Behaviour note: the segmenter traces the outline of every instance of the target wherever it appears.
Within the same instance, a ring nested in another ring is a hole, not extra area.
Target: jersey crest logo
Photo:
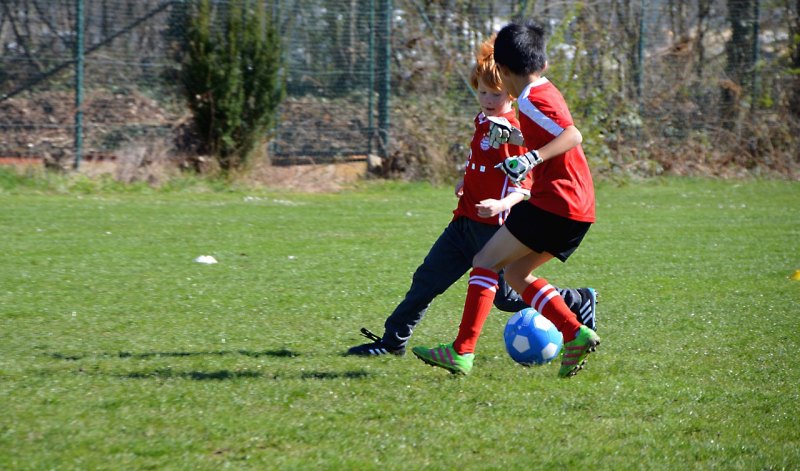
[[[488,135],[484,135],[480,142],[480,146],[483,151],[485,151],[489,150],[491,146],[490,145],[489,137]]]

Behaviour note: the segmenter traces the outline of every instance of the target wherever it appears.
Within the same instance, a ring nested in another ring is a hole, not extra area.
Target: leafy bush
[[[237,169],[245,164],[249,155],[274,123],[275,113],[283,96],[283,89],[279,75],[281,56],[280,42],[271,17],[264,9],[264,5],[242,7],[242,0],[212,5],[211,0],[197,0],[187,18],[187,43],[181,77],[188,102],[193,115],[195,129],[201,141],[199,151],[215,156],[222,171]]]

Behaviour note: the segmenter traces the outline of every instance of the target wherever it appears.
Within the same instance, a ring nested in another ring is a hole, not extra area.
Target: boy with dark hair
[[[474,258],[460,327],[455,342],[434,347],[414,347],[412,353],[428,364],[446,369],[453,373],[466,374],[472,369],[476,344],[489,311],[497,288],[498,272],[504,270],[506,280],[516,291],[522,293],[522,299],[552,322],[564,335],[561,366],[558,375],[563,378],[573,376],[582,368],[588,355],[600,342],[598,335],[575,317],[558,291],[544,279],[532,276],[534,270],[555,257],[564,262],[577,248],[595,220],[595,200],[592,178],[581,145],[582,135],[574,125],[568,108],[559,90],[543,76],[547,63],[545,34],[542,27],[532,22],[522,24],[508,24],[497,34],[494,57],[504,84],[512,95],[518,97],[520,130],[508,125],[491,124],[490,141],[493,146],[522,139],[529,152],[506,159],[496,167],[514,181],[522,182],[530,171],[533,180],[529,202],[515,205],[505,223]]]
[[[463,179],[456,186],[456,193],[459,198],[453,219],[430,249],[423,262],[414,273],[411,286],[403,300],[384,323],[384,334],[380,337],[363,328],[360,332],[372,342],[349,348],[347,355],[377,356],[389,354],[403,355],[412,332],[422,319],[433,299],[447,289],[469,271],[474,256],[492,236],[504,221],[510,209],[530,194],[531,180],[516,184],[507,176],[495,170],[495,166],[509,157],[527,151],[523,146],[497,142],[493,147],[490,142],[490,120],[496,117],[511,125],[519,125],[512,107],[513,100],[503,85],[493,58],[493,37],[481,45],[470,79],[471,86],[476,90],[481,111],[474,119],[475,131]],[[592,288],[560,289],[561,294],[577,316],[594,328],[596,295]],[[496,281],[500,293],[494,300],[494,305],[501,310],[513,312],[529,307],[503,280],[502,273],[498,273]]]

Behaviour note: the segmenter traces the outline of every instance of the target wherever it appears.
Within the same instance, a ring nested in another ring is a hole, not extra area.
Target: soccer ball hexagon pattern
[[[563,345],[563,336],[551,322],[532,308],[527,308],[515,313],[509,318],[504,331],[504,339],[507,352],[514,361],[525,366],[539,365],[546,364],[558,356]]]

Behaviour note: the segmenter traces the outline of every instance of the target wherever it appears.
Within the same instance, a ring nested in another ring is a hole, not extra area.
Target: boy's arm
[[[525,199],[526,193],[518,192],[512,192],[500,200],[490,199],[483,200],[479,203],[475,205],[479,216],[483,218],[488,218],[493,217],[503,212],[511,209],[511,207]]]
[[[536,150],[543,161],[556,156],[563,154],[582,143],[582,136],[579,130],[573,125],[571,125],[564,129],[561,134],[542,147]]]
[[[562,133],[544,146],[537,150],[531,150],[521,155],[507,158],[495,167],[508,175],[513,182],[518,183],[524,180],[526,175],[532,168],[546,160],[559,155],[562,155],[582,142],[582,135],[573,124],[564,129]]]

